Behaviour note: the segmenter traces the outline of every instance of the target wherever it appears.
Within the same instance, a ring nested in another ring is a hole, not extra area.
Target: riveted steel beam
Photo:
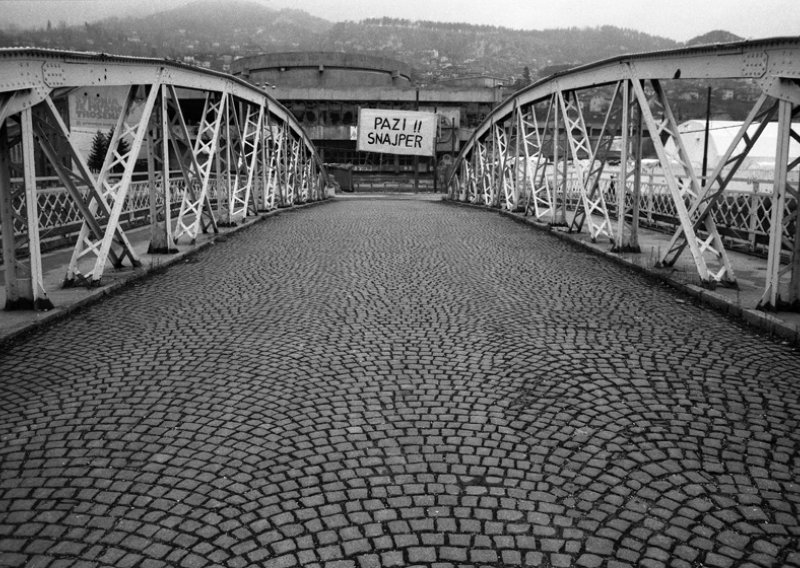
[[[189,237],[190,242],[195,242],[201,230],[205,233],[210,226],[213,231],[217,232],[216,221],[210,211],[208,200],[208,191],[212,167],[215,163],[221,128],[224,119],[229,96],[225,91],[219,94],[209,92],[206,96],[201,121],[193,144],[191,161],[187,172],[191,183],[187,183],[187,189],[184,193],[178,218],[174,238],[176,242],[183,236]],[[204,212],[208,212],[208,224],[203,224]]]
[[[593,174],[595,156],[583,117],[577,92],[572,91],[567,93],[561,92],[557,93],[571,158],[567,165],[575,172],[574,178],[579,187],[581,200],[571,227],[574,231],[585,220],[589,226],[591,240],[595,243],[599,236],[605,235],[613,241],[612,225],[605,202],[603,193],[596,190],[595,182],[598,178],[602,168],[597,169],[597,178]]]
[[[136,162],[146,157],[151,226],[151,252],[173,252],[170,207],[175,187],[182,206],[174,232],[175,239],[185,237],[194,240],[200,231],[217,230],[210,199],[211,165],[218,157],[217,147],[230,150],[228,137],[220,136],[220,112],[236,100],[240,108],[230,115],[242,125],[234,141],[239,144],[235,160],[225,164],[226,171],[238,174],[231,183],[233,200],[228,201],[235,218],[258,208],[255,192],[261,178],[266,208],[275,207],[275,186],[289,187],[293,179],[301,200],[315,199],[325,194],[322,187],[327,177],[314,147],[290,112],[265,92],[244,81],[228,75],[165,60],[34,49],[4,49],[0,51],[0,128],[11,120],[23,149],[24,189],[26,204],[11,206],[12,189],[8,175],[0,176],[4,253],[8,296],[26,298],[39,307],[45,306],[42,278],[35,275],[40,262],[36,208],[36,181],[32,147],[38,147],[59,178],[83,222],[64,282],[68,285],[80,282],[98,285],[107,261],[119,267],[127,260],[135,266],[139,261],[121,226],[120,219]],[[54,105],[53,98],[69,96],[74,90],[89,85],[96,87],[128,86],[129,95],[119,116],[103,167],[97,176],[91,172],[68,127]],[[205,114],[199,126],[186,124],[178,91],[212,99],[217,106]],[[31,270],[10,253],[27,240],[31,253]],[[1,146],[0,169],[8,170],[11,142],[6,128]],[[170,179],[170,161],[180,167],[183,179]],[[286,141],[270,133],[270,148],[266,147],[268,124]],[[271,169],[275,147],[284,160]],[[20,282],[27,278],[31,282],[20,295]],[[118,149],[119,140],[126,140],[128,151]],[[84,276],[84,261],[91,259],[92,264]],[[25,218],[21,220],[13,208],[24,210]]]
[[[620,84],[622,114],[621,117],[620,167],[616,190],[617,212],[617,223],[616,240],[613,251],[640,252],[638,237],[639,217],[639,206],[641,191],[642,127],[638,105],[635,98],[631,96],[631,87],[630,82],[626,80]]]
[[[790,161],[789,150],[791,142],[800,143],[800,128],[793,126],[793,120],[800,116],[800,105],[795,105],[789,100],[780,100],[778,110],[778,136],[776,152],[775,175],[771,204],[770,233],[765,290],[759,302],[759,307],[766,310],[777,310],[787,307],[795,310],[800,309],[800,218],[797,205],[800,201],[800,188],[790,183],[790,173],[800,168],[800,158]],[[793,202],[793,208],[788,207],[790,197]]]
[[[100,283],[113,242],[119,242],[117,236],[120,232],[119,219],[132,178],[136,163],[149,127],[149,122],[159,91],[157,86],[131,86],[111,137],[105,159],[95,185],[99,198],[92,199],[90,206],[91,213],[95,213],[100,209],[107,208],[108,216],[102,238],[98,239],[92,233],[91,225],[85,220],[71,258],[65,279],[65,285],[70,286],[79,282],[97,286]],[[78,265],[83,258],[94,256],[94,263],[87,278],[81,271]],[[138,259],[130,248],[127,252],[134,266],[139,264]],[[138,119],[134,118],[134,107],[140,108],[141,113]],[[123,150],[122,139],[127,145],[127,150]],[[115,173],[121,169],[121,176]]]

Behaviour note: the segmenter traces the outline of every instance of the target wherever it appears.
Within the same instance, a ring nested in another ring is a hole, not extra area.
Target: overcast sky
[[[539,29],[609,25],[634,29],[680,41],[717,29],[723,29],[749,39],[777,36],[800,36],[800,0],[256,0],[273,8],[297,8],[332,21],[352,20],[357,21],[365,18],[386,16],[410,19],[445,21],[495,25],[523,29]],[[43,26],[49,18],[55,26],[60,21],[76,24],[114,15],[141,15],[189,3],[185,0],[0,0],[0,22],[29,26]],[[219,0],[221,7],[227,2]]]

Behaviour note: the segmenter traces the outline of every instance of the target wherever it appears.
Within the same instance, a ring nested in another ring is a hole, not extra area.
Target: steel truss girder
[[[800,38],[788,37],[720,44],[616,57],[578,67],[541,80],[520,91],[496,107],[462,147],[461,155],[468,155],[473,143],[484,138],[493,123],[503,117],[512,115],[515,105],[525,106],[546,100],[559,90],[568,91],[603,85],[613,84],[626,79],[651,80],[668,80],[678,77],[685,79],[745,78],[760,79],[767,82],[774,77],[800,77],[798,66],[800,59]]]
[[[496,124],[494,130],[494,148],[496,148],[496,157],[493,162],[495,185],[499,185],[501,189],[497,194],[499,206],[510,211],[515,211],[519,203],[519,197],[515,171],[517,152],[519,148],[518,132],[515,136],[515,121],[511,120],[508,128],[502,123]],[[515,139],[515,144],[511,144],[511,139]]]
[[[231,138],[229,133],[228,140],[228,149],[233,151],[232,159],[234,163],[227,163],[227,172],[234,172],[233,182],[228,184],[226,219],[228,223],[235,223],[246,217],[250,209],[250,202],[254,179],[260,153],[261,135],[265,109],[264,105],[255,105],[242,103],[238,112],[229,105],[229,113],[233,114],[235,127],[235,143],[231,144]]]
[[[520,105],[516,108],[518,136],[521,142],[523,163],[522,168],[516,167],[517,181],[517,188],[520,184],[519,177],[521,173],[524,185],[525,201],[524,211],[526,215],[532,211],[537,221],[549,215],[552,221],[555,211],[555,201],[550,181],[546,173],[547,160],[544,151],[543,139],[546,133],[541,133],[534,105],[529,105],[526,113]],[[549,122],[551,106],[548,111],[544,124],[546,129]],[[531,160],[534,155],[536,159],[535,167],[531,169]],[[531,149],[536,150],[532,155]]]
[[[263,203],[264,209],[272,209],[278,206],[282,201],[282,186],[281,173],[285,139],[283,126],[279,125],[272,125],[267,116],[267,130],[269,133],[269,144],[264,143],[264,150],[266,154],[263,161],[264,166],[263,173],[263,181],[264,185],[263,196]]]
[[[286,156],[284,176],[285,182],[284,188],[285,192],[284,206],[292,206],[300,200],[300,191],[302,183],[301,176],[302,175],[300,145],[299,140],[293,137],[289,136],[287,142],[284,146],[286,149]]]
[[[98,189],[101,185],[92,173],[84,157],[71,140],[69,130],[49,95],[42,106],[48,120],[42,117],[35,117],[34,128],[42,151],[77,207],[92,238],[100,241],[104,236],[103,225],[107,224],[111,216],[111,207]],[[117,225],[113,239],[120,249],[119,253],[109,248],[109,257],[114,267],[121,267],[125,258],[129,259],[131,265],[136,266],[139,262],[136,254],[121,227]],[[70,160],[77,172],[60,161],[55,149],[50,141],[51,137],[60,138],[68,150]],[[79,190],[81,185],[86,186],[86,196]]]
[[[478,159],[479,149],[474,149],[469,158],[463,161],[464,167],[465,177],[467,181],[466,198],[469,203],[476,204],[482,202],[483,198],[482,192],[482,188],[479,183],[478,166]]]
[[[718,283],[735,285],[735,277],[723,243],[711,215],[705,217],[704,226],[708,236],[703,239],[696,233],[686,205],[696,199],[701,190],[699,181],[689,161],[688,154],[683,144],[677,124],[663,90],[658,80],[651,81],[655,95],[654,102],[663,111],[664,119],[662,123],[656,123],[650,102],[640,81],[633,81],[633,89],[641,110],[643,121],[649,132],[653,145],[662,167],[667,185],[689,248],[700,279],[704,285],[712,286]],[[681,184],[667,156],[665,147],[661,137],[661,132],[667,132],[673,139],[678,149],[682,175],[687,179],[687,183]],[[705,252],[711,252],[720,262],[721,266],[717,272],[710,272],[705,256]]]
[[[589,227],[591,241],[595,242],[599,236],[605,235],[613,242],[612,226],[602,191],[598,191],[595,182],[599,179],[599,175],[602,171],[602,165],[598,170],[595,178],[593,165],[596,158],[583,117],[577,92],[573,91],[566,92],[558,91],[557,96],[560,107],[571,157],[571,164],[576,174],[580,190],[582,207],[577,207],[571,228],[580,227],[585,219]],[[588,168],[584,163],[581,153],[586,155],[589,163]],[[595,217],[600,217],[599,223]]]
[[[186,170],[188,177],[177,222],[174,238],[176,243],[183,236],[187,236],[191,242],[195,241],[201,229],[207,230],[208,225],[202,227],[203,213],[207,212],[212,229],[216,232],[217,228],[208,200],[208,190],[212,167],[217,157],[217,149],[219,142],[220,131],[229,97],[227,92],[220,93],[207,93],[201,120],[191,153],[191,162]],[[189,136],[187,128],[185,135]],[[198,188],[193,188],[196,182]]]
[[[552,188],[556,207],[553,224],[565,223],[565,176],[568,162],[559,156],[561,104],[551,105],[557,94],[621,83],[634,92],[628,94],[630,105],[624,105],[623,119],[629,122],[623,133],[626,138],[624,151],[630,159],[624,160],[616,197],[619,216],[615,244],[617,250],[638,249],[636,238],[642,170],[640,143],[645,127],[656,148],[662,168],[667,171],[668,192],[678,217],[679,225],[669,248],[659,260],[661,265],[672,265],[685,248],[689,248],[692,260],[703,283],[710,286],[736,283],[734,272],[712,214],[732,174],[752,147],[757,133],[748,135],[743,126],[740,138],[746,149],[726,156],[718,170],[702,184],[692,169],[686,168],[680,180],[666,158],[659,134],[668,132],[676,141],[683,164],[688,166],[687,154],[680,141],[675,121],[660,83],[677,79],[750,79],[757,85],[765,96],[800,106],[800,37],[786,37],[689,48],[619,57],[583,66],[548,77],[518,92],[502,103],[477,127],[456,158],[448,185],[459,184],[464,187],[451,188],[452,195],[470,195],[472,182],[484,198],[503,188],[485,188],[486,146],[495,137],[494,126],[519,116],[519,110],[550,102],[553,112]],[[786,244],[793,233],[783,218],[780,239],[774,222],[770,224],[771,250],[774,257],[785,256],[794,243]],[[656,121],[643,87],[648,80],[656,91],[655,104],[662,107],[666,120]],[[778,259],[771,266],[773,276],[762,304],[770,306],[776,302],[768,297],[779,289],[775,269],[781,264]],[[626,209],[628,189],[632,183],[634,192],[630,210]],[[779,274],[800,274],[800,270],[781,268]],[[790,199],[795,188],[788,187],[785,192]],[[531,197],[527,196],[526,214],[530,211]],[[717,267],[709,268],[710,260],[717,262]],[[769,120],[764,114],[759,125]],[[787,215],[794,223],[794,212]],[[797,139],[794,130],[789,139]],[[630,228],[624,223],[630,218]],[[518,127],[517,136],[524,130]]]
[[[176,155],[181,154],[176,135],[180,128],[173,129],[173,123],[170,119],[169,112],[179,103],[171,97],[177,97],[172,88],[166,85],[161,85],[157,106],[148,135],[147,157],[150,200],[150,229],[151,235],[148,253],[155,254],[170,254],[178,251],[172,247],[172,191],[170,175],[170,147],[174,147]]]
[[[476,176],[477,188],[477,198],[483,205],[492,206],[495,202],[496,187],[492,183],[493,168],[489,161],[490,150],[485,142],[477,144],[476,151],[473,156],[474,169]]]
[[[95,257],[94,265],[87,280],[90,285],[95,285],[100,283],[111,248],[120,230],[119,221],[138,157],[148,130],[152,112],[159,94],[158,82],[151,86],[131,86],[129,92],[109,143],[109,147],[96,183],[96,190],[100,195],[99,199],[93,199],[89,206],[93,214],[103,201],[109,209],[108,218],[102,239],[96,240],[89,225],[85,220],[79,236],[65,278],[65,283],[69,285],[79,280],[85,280],[79,270],[79,263],[82,258],[91,255]],[[118,151],[120,140],[130,138],[128,151],[123,154]],[[141,115],[137,121],[132,118],[135,106],[141,106]],[[117,180],[111,176],[115,168],[123,169],[121,177]],[[125,251],[131,256],[134,266],[139,264],[138,259],[129,248]],[[145,97],[140,96],[140,91],[147,92]]]
[[[204,92],[226,92],[237,99],[258,105],[268,100],[271,114],[300,138],[308,150],[314,157],[315,163],[320,164],[315,148],[291,113],[269,94],[242,79],[223,73],[157,58],[132,57],[31,48],[5,50],[4,56],[0,61],[0,94],[11,93],[15,95],[6,108],[7,115],[12,115],[41,102],[54,88],[90,85],[116,86],[164,84]]]
[[[617,227],[614,251],[640,252],[638,237],[639,215],[639,202],[641,191],[642,133],[642,122],[640,118],[640,112],[635,98],[631,97],[631,84],[627,80],[618,85],[617,92],[621,92],[621,144],[620,167],[616,198],[617,202]],[[632,195],[630,208],[627,207],[626,200],[629,189]],[[634,167],[629,167],[632,160]]]
[[[608,110],[605,116],[601,131],[594,148],[591,147],[591,141],[588,137],[588,133],[585,128],[581,131],[587,136],[585,146],[590,150],[588,164],[585,170],[585,179],[582,184],[585,191],[586,197],[576,209],[571,226],[571,230],[581,232],[584,222],[588,219],[590,226],[598,223],[590,216],[593,214],[605,217],[609,216],[603,193],[600,189],[600,179],[606,165],[606,159],[610,148],[614,140],[614,130],[619,124],[621,109],[617,103],[621,86],[618,82],[614,89]],[[613,240],[613,234],[609,218],[608,230],[609,237]],[[578,100],[577,93],[575,93],[575,104]],[[590,207],[585,207],[587,202]]]
[[[763,93],[753,107],[722,156],[714,170],[700,189],[696,198],[690,201],[689,215],[695,232],[703,229],[707,220],[711,215],[716,204],[722,196],[729,182],[734,176],[746,158],[750,150],[758,140],[770,121],[774,119],[779,103],[768,104],[768,97]],[[682,226],[679,226],[673,236],[662,259],[662,263],[666,265],[673,264],[686,247],[688,242]],[[747,132],[753,124],[758,124],[752,135]],[[737,152],[738,148],[743,141],[742,149]]]
[[[773,190],[767,272],[764,292],[759,302],[759,307],[768,310],[778,310],[784,307],[795,309],[800,308],[800,217],[797,206],[800,202],[800,188],[790,184],[789,179],[791,171],[800,169],[800,157],[789,163],[789,147],[792,141],[800,144],[800,129],[793,128],[793,121],[800,113],[800,105],[788,100],[780,100],[778,104],[778,135],[774,186]],[[790,196],[794,198],[795,208],[787,214],[787,200]],[[783,262],[784,255],[788,261]]]
[[[25,222],[28,230],[29,261],[26,265],[17,258],[14,225],[15,216],[12,201],[12,193],[9,168],[8,139],[5,117],[0,124],[0,153],[0,222],[5,229],[2,235],[5,270],[6,298],[5,310],[29,309],[47,310],[53,307],[45,292],[39,237],[38,202],[34,156],[34,134],[32,110],[28,108],[19,113],[18,121],[20,126],[22,149]]]
[[[291,113],[264,92],[244,81],[222,74],[159,59],[134,58],[33,49],[6,50],[0,60],[0,127],[11,119],[20,125],[18,139],[29,164],[21,163],[26,176],[20,193],[28,203],[36,196],[32,146],[38,146],[65,187],[84,223],[64,280],[67,285],[83,280],[92,285],[99,283],[107,261],[119,268],[125,261],[137,266],[140,261],[121,227],[120,218],[131,184],[131,173],[137,157],[147,157],[153,236],[158,222],[159,242],[170,243],[170,145],[187,182],[181,200],[201,202],[199,217],[204,230],[217,227],[208,199],[196,199],[207,187],[204,182],[205,152],[197,152],[197,147],[215,137],[190,135],[180,110],[177,87],[203,93],[223,93],[250,109],[257,108],[263,119],[244,118],[241,139],[248,139],[239,154],[244,157],[236,195],[244,191],[244,203],[254,201],[257,175],[268,176],[267,160],[272,158],[263,143],[265,126],[271,119],[299,147],[291,164],[287,155],[284,165],[294,167],[294,175],[284,167],[274,169],[273,181],[279,185],[292,175],[298,180],[300,200],[315,199],[325,194],[321,185],[327,178],[315,149]],[[104,168],[97,176],[89,170],[85,158],[71,140],[71,133],[53,104],[53,98],[63,96],[84,85],[134,87],[129,96],[147,95],[136,102],[144,112],[131,114],[130,97],[117,121]],[[14,227],[25,226],[33,272],[40,263],[37,203],[23,206],[24,219],[11,207],[13,195],[9,180],[0,190],[5,231],[3,241],[6,275],[14,281],[7,285],[7,297],[18,295],[20,277],[34,284],[38,307],[45,306],[42,277],[27,278],[27,268],[17,261],[14,252],[25,240],[15,237]],[[1,167],[9,168],[9,140],[3,139]],[[186,234],[189,213],[185,211],[177,228],[179,234]],[[264,203],[274,208],[275,194],[269,195],[268,184],[264,183]],[[90,256],[93,263],[85,276],[77,268]],[[129,141],[129,151],[118,151],[117,142],[123,138]],[[195,237],[197,214],[187,231]],[[153,249],[154,235],[149,252],[174,252],[168,245],[163,251]],[[183,156],[182,142],[187,142],[188,154]],[[121,176],[111,175],[113,169],[121,170]],[[23,296],[33,297],[34,292],[23,291]],[[153,112],[157,104],[161,114]]]

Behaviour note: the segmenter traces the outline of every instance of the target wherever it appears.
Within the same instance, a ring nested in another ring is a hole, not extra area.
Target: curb
[[[716,295],[711,291],[696,285],[683,283],[655,270],[629,261],[613,252],[601,250],[575,238],[568,233],[553,230],[549,225],[513,212],[497,209],[481,205],[455,201],[443,196],[442,202],[446,204],[472,208],[497,213],[516,222],[521,223],[579,247],[598,256],[602,256],[622,266],[668,285],[679,292],[696,300],[701,304],[733,319],[737,319],[746,324],[763,332],[769,336],[785,341],[795,346],[800,346],[800,330],[791,327],[772,314],[751,308],[744,308]]]

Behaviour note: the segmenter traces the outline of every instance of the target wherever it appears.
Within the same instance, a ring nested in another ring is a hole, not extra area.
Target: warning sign
[[[361,151],[396,154],[427,156],[433,156],[437,122],[435,113],[409,111],[370,109],[360,109],[358,127],[357,149]]]

